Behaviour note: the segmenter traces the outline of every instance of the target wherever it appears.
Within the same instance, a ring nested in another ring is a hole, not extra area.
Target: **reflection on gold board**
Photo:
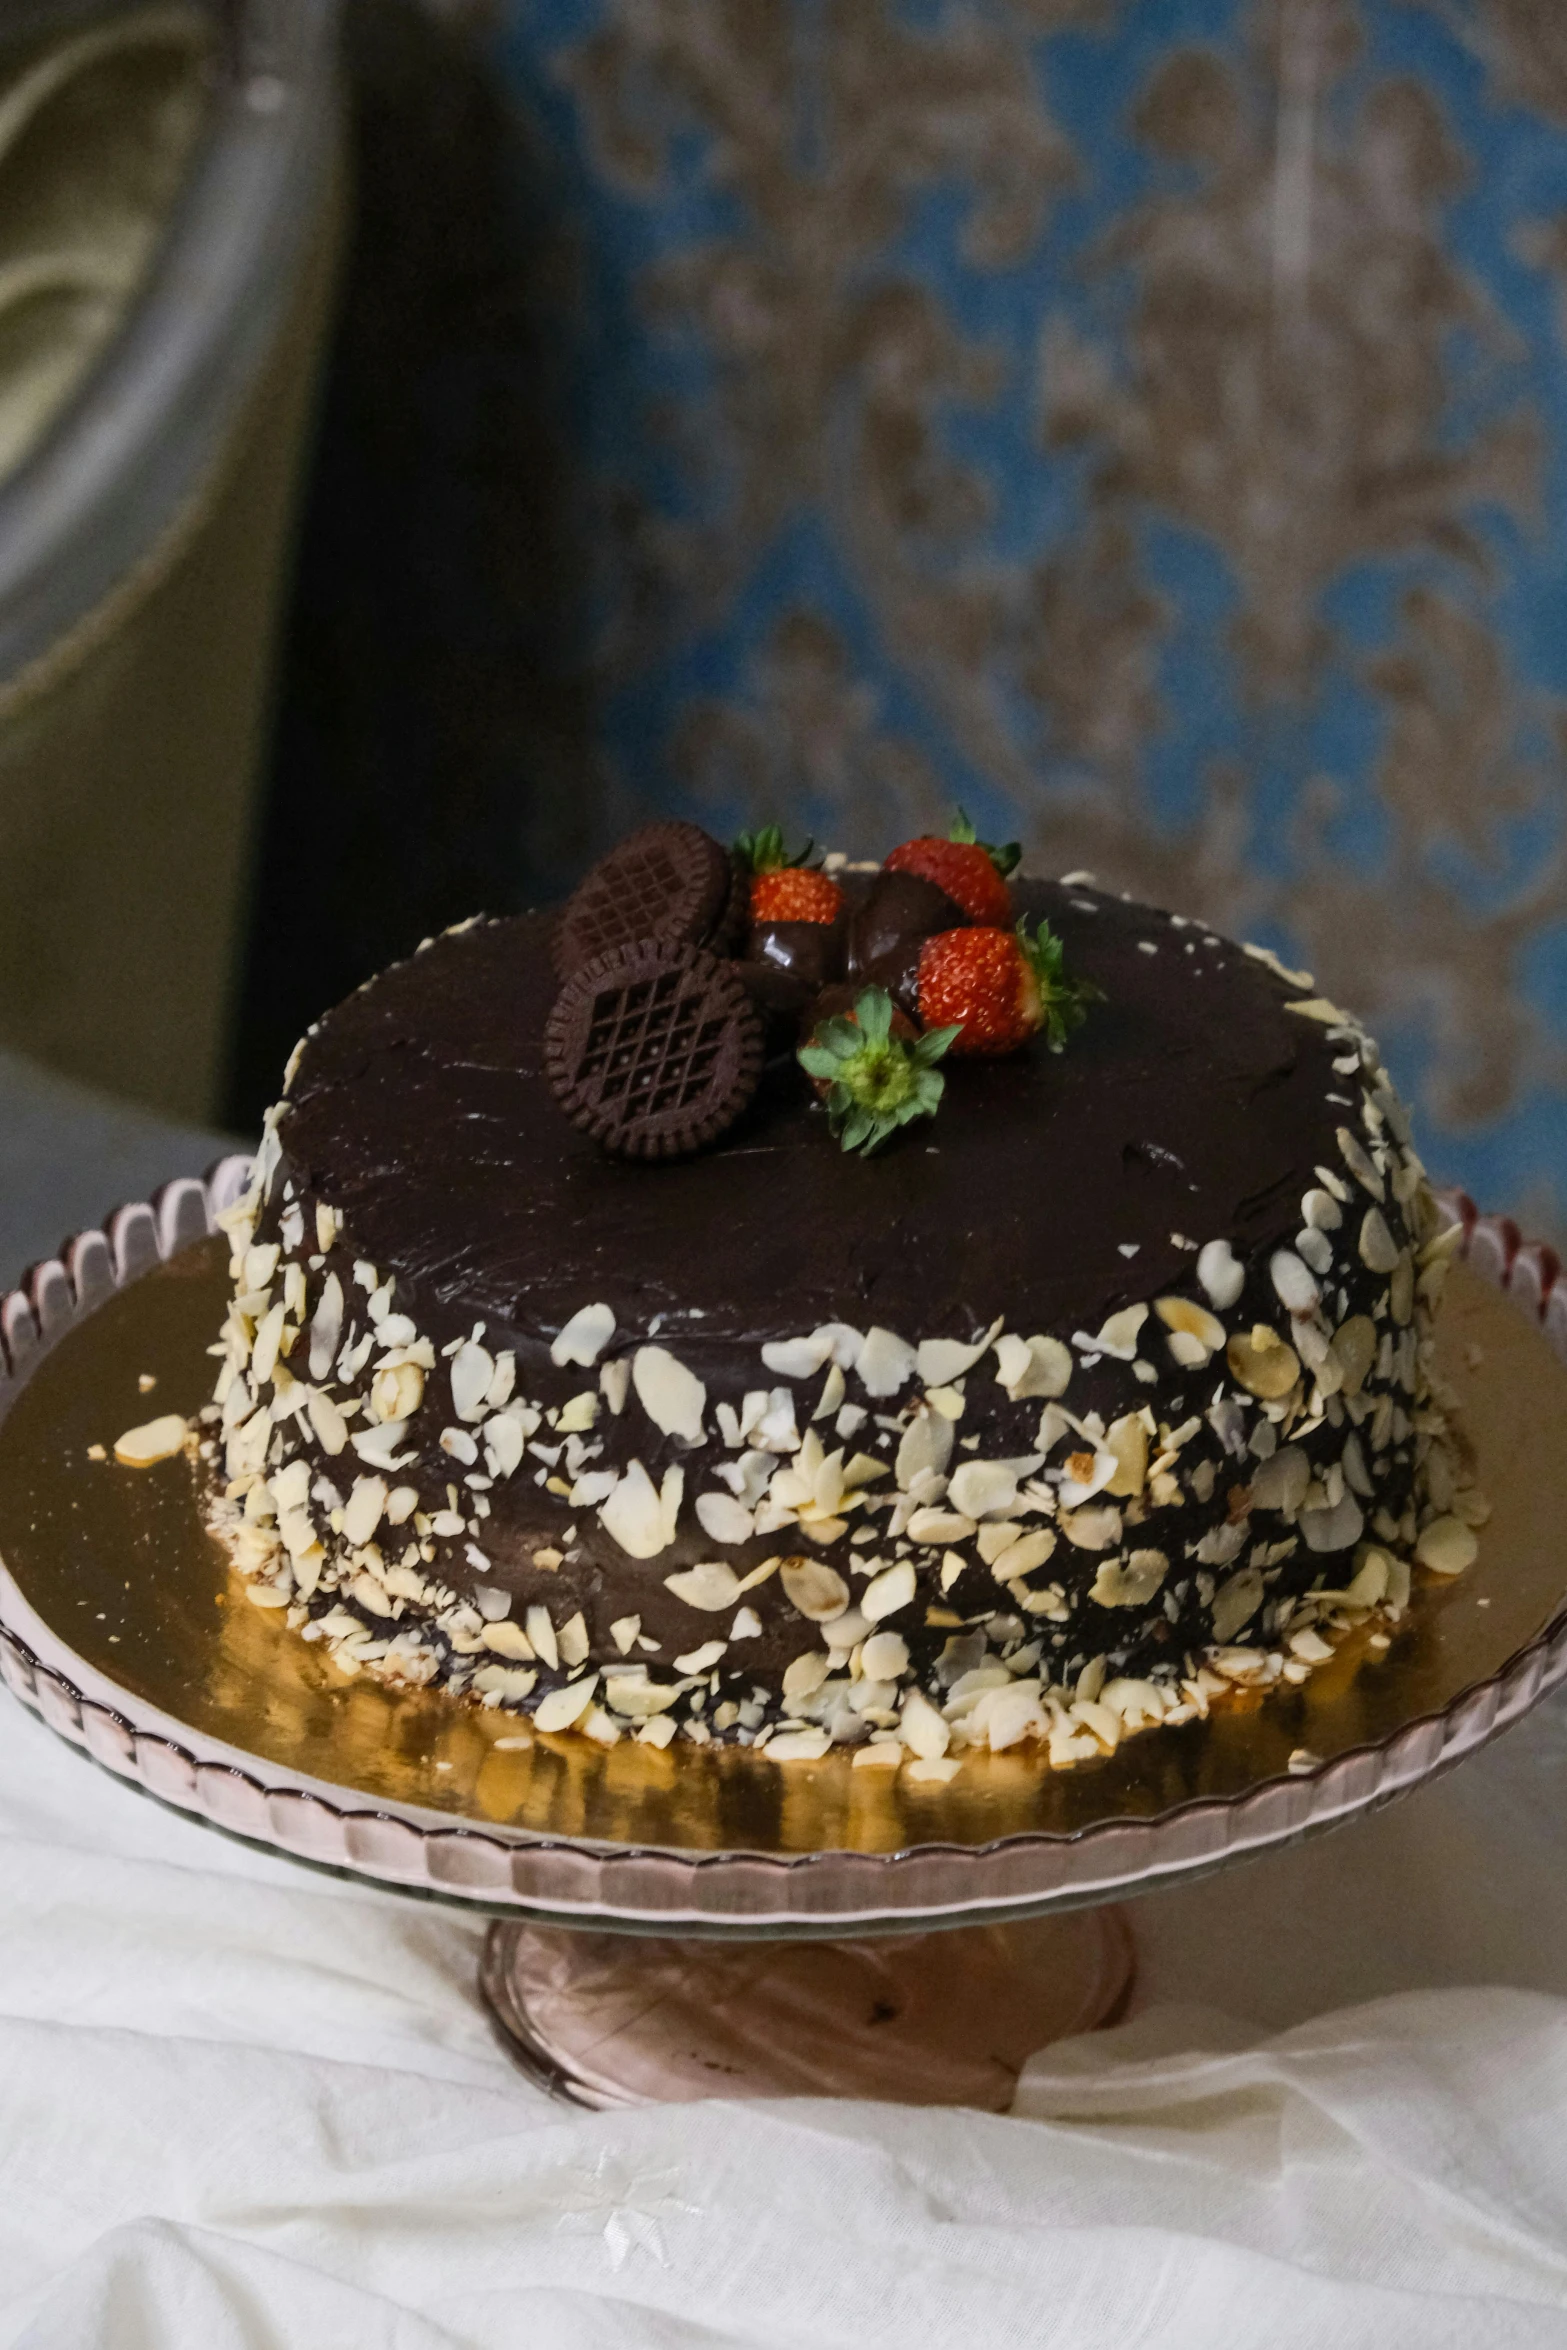
[[[1567,1372],[1521,1313],[1461,1264],[1455,1267],[1439,1334],[1439,1369],[1460,1397],[1461,1424],[1494,1511],[1476,1566],[1454,1582],[1419,1577],[1411,1613],[1380,1657],[1355,1638],[1301,1688],[1237,1703],[1209,1719],[1131,1739],[1109,1760],[1051,1772],[1031,1752],[973,1756],[949,1785],[920,1785],[892,1772],[854,1771],[846,1754],[782,1766],[740,1749],[601,1747],[573,1737],[532,1739],[517,1717],[345,1677],[317,1650],[251,1604],[199,1519],[191,1468],[179,1459],[140,1472],[89,1459],[87,1449],[162,1411],[194,1412],[210,1390],[209,1345],[225,1310],[226,1246],[209,1240],[133,1283],[64,1337],[26,1384],[0,1431],[0,1553],[25,1601],[86,1664],[178,1721],[274,1766],[371,1798],[536,1835],[699,1852],[891,1851],[934,1842],[968,1847],[1020,1833],[1070,1835],[1111,1818],[1153,1816],[1197,1798],[1232,1797],[1283,1772],[1300,1747],[1325,1761],[1394,1732],[1496,1672],[1567,1607],[1567,1557],[1559,1536],[1559,1486],[1567,1472]]]

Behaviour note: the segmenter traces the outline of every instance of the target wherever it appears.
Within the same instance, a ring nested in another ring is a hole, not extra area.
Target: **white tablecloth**
[[[111,1781],[0,1693],[0,2343],[36,2350],[433,2350],[439,2345],[896,2350],[1186,2350],[1567,2347],[1567,1707],[1550,1705],[1487,1755],[1375,1820],[1135,1910],[1143,1967],[1133,2020],[1036,2058],[1011,2118],[852,2104],[698,2105],[610,2116],[572,2115],[525,2084],[493,2042],[473,1988],[480,1923],[304,1872],[225,1840]]]

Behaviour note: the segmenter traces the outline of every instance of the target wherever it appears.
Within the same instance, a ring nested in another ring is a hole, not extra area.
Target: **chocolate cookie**
[[[642,940],[612,948],[570,974],[545,1025],[545,1061],[550,1084],[566,1117],[616,1155],[642,1159],[677,1158],[699,1151],[735,1122],[756,1092],[764,1060],[763,1017],[731,966],[696,946]]]
[[[738,929],[736,866],[729,852],[697,826],[679,820],[662,820],[639,827],[594,865],[561,912],[551,947],[557,974],[564,980],[610,948],[641,941],[728,947],[730,931]]]

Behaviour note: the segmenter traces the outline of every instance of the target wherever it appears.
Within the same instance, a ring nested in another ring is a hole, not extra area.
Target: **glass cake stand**
[[[1450,1194],[1466,1234],[1440,1324],[1439,1357],[1493,1512],[1476,1565],[1455,1581],[1424,1578],[1391,1643],[1356,1634],[1303,1685],[1130,1741],[1105,1762],[1052,1773],[1026,1752],[974,1757],[944,1786],[854,1766],[845,1754],[780,1766],[740,1749],[655,1749],[535,1736],[519,1718],[351,1678],[249,1601],[201,1523],[186,1462],[131,1472],[88,1456],[131,1424],[205,1401],[226,1292],[226,1249],[211,1219],[243,1186],[247,1162],[230,1159],[77,1237],[0,1306],[0,1671],[15,1694],[110,1771],[199,1819],[296,1859],[491,1916],[482,1988],[518,2061],[558,2092],[594,2106],[703,2095],[838,2093],[1004,2108],[1027,2053],[1115,2016],[1130,1994],[1136,1945],[1122,1902],[1363,1815],[1471,1754],[1567,1674],[1567,1561],[1559,1544],[1557,1489],[1567,1449],[1567,1292],[1553,1255]]]

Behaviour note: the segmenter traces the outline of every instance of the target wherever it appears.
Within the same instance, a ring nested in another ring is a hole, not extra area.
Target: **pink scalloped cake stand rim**
[[[365,1797],[227,1746],[132,1696],[71,1649],[33,1610],[0,1567],[0,1676],[53,1729],[128,1783],[221,1829],[302,1861],[489,1913],[655,1933],[817,1934],[975,1923],[1100,1902],[1208,1873],[1232,1861],[1306,1836],[1378,1807],[1475,1751],[1567,1676],[1567,1606],[1498,1669],[1437,1710],[1295,1776],[1268,1778],[1240,1795],[1190,1800],[1155,1816],[1107,1818],[1066,1837],[1024,1833],[969,1847],[930,1841],[892,1851],[686,1852],[537,1836]],[[0,1415],[51,1344],[119,1287],[212,1231],[214,1215],[242,1189],[247,1161],[227,1159],[203,1183],[185,1178],[75,1239],[0,1304]],[[1465,1227],[1464,1256],[1489,1284],[1508,1293],[1567,1362],[1567,1292],[1552,1250],[1526,1246],[1508,1219],[1483,1217],[1463,1195],[1444,1195],[1449,1210]]]

